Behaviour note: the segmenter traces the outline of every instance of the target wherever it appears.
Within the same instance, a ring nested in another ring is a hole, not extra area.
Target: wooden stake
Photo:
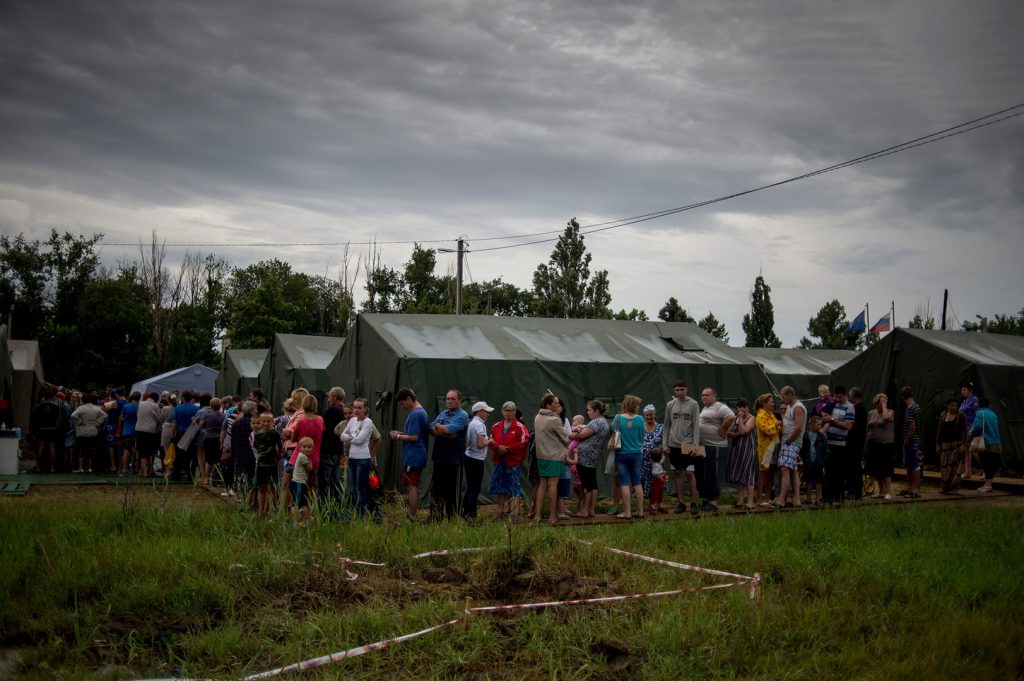
[[[468,632],[469,628],[471,612],[473,600],[470,596],[465,599],[464,624],[464,632]]]

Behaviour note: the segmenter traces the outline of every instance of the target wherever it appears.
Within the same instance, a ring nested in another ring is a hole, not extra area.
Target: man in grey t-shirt
[[[718,475],[718,462],[725,459],[728,444],[725,433],[730,429],[735,418],[735,413],[726,405],[718,401],[716,392],[713,388],[707,387],[702,390],[701,399],[704,406],[699,415],[700,433],[700,440],[705,450],[705,457],[699,460],[696,469],[698,485],[702,499],[701,511],[714,513],[719,510],[716,503],[720,496],[720,485]]]
[[[695,400],[687,396],[687,384],[681,380],[674,384],[674,399],[668,402],[665,413],[663,454],[668,456],[673,469],[678,503],[675,513],[685,513],[683,478],[685,474],[689,488],[691,501],[690,511],[695,515],[700,512],[696,503],[698,495],[695,472],[699,459],[694,455],[699,443],[699,431],[697,426],[699,419],[699,408]]]

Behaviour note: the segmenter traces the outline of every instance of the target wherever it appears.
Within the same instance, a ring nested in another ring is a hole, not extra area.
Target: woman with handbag
[[[755,402],[755,427],[757,434],[758,479],[757,486],[759,506],[766,507],[772,506],[771,497],[771,490],[773,482],[773,456],[779,444],[782,427],[781,421],[776,417],[774,409],[774,396],[766,393],[757,398]]]
[[[966,451],[967,435],[966,418],[963,413],[959,411],[958,401],[954,398],[950,398],[947,402],[945,411],[939,420],[936,438],[936,453],[940,462],[941,482],[940,494],[953,495],[958,493],[961,469]]]
[[[992,483],[1001,461],[1001,442],[997,415],[990,408],[990,401],[986,398],[979,398],[979,408],[975,416],[974,425],[971,433],[974,438],[971,444],[971,450],[977,452],[984,471],[985,481],[982,487],[978,488],[978,493],[988,493],[993,490]]]
[[[623,400],[622,413],[616,416],[613,425],[615,432],[619,434],[621,447],[615,452],[615,464],[618,475],[624,510],[615,517],[622,519],[630,519],[634,517],[631,508],[630,491],[636,496],[637,509],[636,517],[642,519],[644,515],[643,508],[644,493],[641,478],[644,420],[638,413],[641,403],[640,398],[634,395],[626,395]]]
[[[586,413],[590,420],[580,431],[569,433],[569,438],[581,442],[576,450],[579,460],[577,468],[584,491],[583,499],[574,517],[583,518],[591,518],[595,516],[595,507],[598,494],[597,477],[597,468],[605,451],[610,432],[609,425],[604,416],[607,407],[599,400],[592,400],[587,403]]]

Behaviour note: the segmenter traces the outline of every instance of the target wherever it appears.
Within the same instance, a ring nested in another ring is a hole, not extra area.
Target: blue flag
[[[844,337],[856,332],[866,329],[866,324],[865,311],[861,311],[849,325],[844,333]]]

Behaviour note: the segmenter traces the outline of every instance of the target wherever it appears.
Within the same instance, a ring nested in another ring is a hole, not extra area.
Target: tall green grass
[[[1024,674],[1021,558],[1024,554],[1024,519],[1018,510],[973,504],[888,507],[586,527],[534,528],[482,523],[405,524],[398,508],[389,511],[383,525],[352,521],[296,529],[279,517],[261,518],[226,508],[184,508],[167,502],[167,491],[148,490],[123,503],[45,504],[31,497],[0,501],[0,583],[7,598],[0,602],[0,646],[22,650],[22,678],[59,678],[157,676],[175,669],[189,676],[230,678],[417,630],[459,615],[468,596],[478,604],[646,592],[715,583],[716,579],[614,555],[605,546],[764,578],[760,601],[752,603],[743,588],[624,603],[474,616],[467,632],[460,626],[310,673],[317,678],[636,678],[640,679],[737,678],[850,679],[1019,678]],[[493,551],[412,561],[411,555],[424,550],[493,545]],[[338,556],[388,563],[388,568],[350,566],[359,579],[346,581]]]

